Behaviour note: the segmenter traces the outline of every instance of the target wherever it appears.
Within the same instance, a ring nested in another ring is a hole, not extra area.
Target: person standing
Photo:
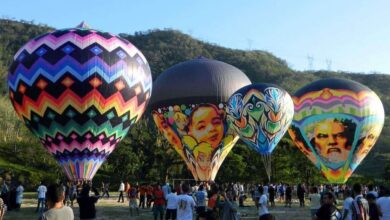
[[[16,189],[16,210],[19,210],[21,206],[23,198],[24,187],[23,186],[20,182]]]
[[[72,182],[72,186],[71,184],[69,195],[70,193],[70,206],[73,207],[74,200],[77,198],[77,184],[75,181],[73,184]]]
[[[96,217],[96,209],[95,204],[98,200],[100,198],[98,190],[92,187],[92,189],[95,195],[90,197],[89,193],[91,189],[90,185],[86,184],[85,183],[79,195],[77,198],[77,202],[79,205],[80,215],[80,219],[95,219]]]
[[[162,190],[164,194],[164,199],[167,200],[166,196],[167,198],[167,196],[171,191],[170,187],[168,182],[166,183],[162,186]]]
[[[109,197],[110,199],[109,190],[109,186],[110,184],[109,183],[105,183],[104,189],[105,189],[102,198],[106,193],[108,199]]]
[[[337,220],[341,219],[342,216],[335,205],[335,198],[333,193],[329,192],[325,192],[323,195],[323,204],[318,210],[315,215],[315,220]]]
[[[264,189],[263,186],[259,186],[258,189],[258,190],[261,195],[258,203],[259,205],[258,213],[259,219],[260,220],[265,220],[272,219],[272,215],[269,212],[267,207],[268,199],[267,195],[264,193]]]
[[[1,197],[0,199],[0,220],[3,220],[3,218],[7,209],[7,207]]]
[[[203,216],[206,211],[206,203],[207,193],[204,188],[203,184],[202,183],[199,187],[198,191],[195,194],[196,208],[196,212],[198,216]]]
[[[369,206],[369,219],[372,220],[380,220],[380,217],[382,217],[382,214],[376,202],[376,198],[374,194],[370,193],[367,193],[366,198],[368,202]]]
[[[2,180],[1,191],[1,198],[2,198],[4,203],[7,207],[8,210],[11,210],[12,208],[10,204],[10,187],[8,183],[7,182],[7,181],[10,182],[8,180],[4,179],[4,181],[0,176],[0,184],[2,179],[3,181]]]
[[[182,188],[182,190],[183,194],[177,196],[177,220],[192,220],[193,216],[193,210],[195,206],[195,202],[193,198],[187,194],[191,193],[190,192],[190,188],[188,184],[183,184],[181,188]]]
[[[382,189],[381,192],[382,196],[377,199],[377,203],[378,207],[382,214],[381,220],[385,220],[390,219],[390,189],[386,188],[388,189]]]
[[[133,185],[132,187],[131,185],[127,192],[128,194],[129,201],[130,215],[133,216],[133,211],[135,211],[137,216],[139,216],[139,210],[137,202],[138,198],[138,189],[137,185]]]
[[[141,208],[141,206],[143,210],[145,207],[146,190],[146,188],[145,184],[141,184],[140,188],[139,189],[139,195],[140,193],[139,198],[140,196],[139,208]]]
[[[153,209],[154,219],[157,220],[157,216],[160,215],[160,220],[163,220],[164,214],[164,207],[165,203],[164,194],[159,184],[156,184],[153,194],[154,196],[154,200]]]
[[[353,200],[351,191],[349,189],[345,189],[344,191],[344,195],[343,212],[343,220],[352,220],[352,206]]]
[[[118,201],[119,203],[122,198],[122,203],[124,203],[124,196],[123,194],[125,189],[125,185],[123,181],[121,181],[119,188],[119,195],[117,203]]]
[[[36,212],[42,213],[44,211],[46,203],[46,197],[47,187],[41,182],[37,190],[38,196],[38,202],[36,210]]]
[[[124,192],[127,193],[128,193],[131,187],[130,183],[126,181],[125,186]]]
[[[369,205],[366,199],[363,197],[362,192],[363,189],[361,184],[357,183],[356,182],[353,186],[353,192],[355,196],[352,207],[352,219],[355,220],[368,220],[369,218]]]
[[[147,208],[150,208],[151,207],[153,202],[154,202],[153,199],[153,191],[154,189],[152,185],[148,184],[147,187],[147,203],[146,201],[147,205]]]
[[[166,198],[167,202],[166,217],[165,219],[167,220],[172,219],[172,220],[176,220],[177,216],[177,199],[176,190],[172,188],[171,193],[168,194]]]
[[[285,206],[286,207],[290,207],[291,209],[292,201],[292,189],[290,185],[288,184],[286,184],[285,197],[286,195]]]
[[[318,188],[317,187],[313,187],[310,194],[309,193],[310,207],[311,215],[312,219],[313,219],[316,213],[321,206],[321,196],[318,192]]]
[[[64,205],[65,193],[62,186],[58,184],[51,184],[47,189],[47,198],[48,210],[41,215],[40,220],[59,220],[57,219],[66,220],[72,220],[74,219],[74,215],[73,210],[69,207]]]
[[[304,207],[305,205],[304,199],[305,191],[305,190],[302,184],[299,184],[297,188],[297,196],[299,200],[300,206],[300,207]]]
[[[223,209],[221,219],[224,220],[238,220],[239,218],[239,216],[237,204],[234,200],[234,192],[230,191],[229,190],[226,194],[225,199],[223,203]]]
[[[373,184],[369,184],[368,186],[368,190],[367,195],[370,194],[372,194],[376,197],[374,198],[378,198],[378,192],[375,191],[374,188]]]
[[[273,185],[271,184],[270,184],[269,188],[268,192],[269,190],[269,199],[271,207],[275,207],[275,189]]]

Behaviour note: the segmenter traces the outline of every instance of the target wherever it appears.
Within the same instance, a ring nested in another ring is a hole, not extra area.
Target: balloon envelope
[[[151,94],[152,82],[150,69],[147,61],[139,50],[126,40],[108,33],[89,29],[83,27],[59,30],[43,35],[31,40],[16,53],[8,75],[8,82],[10,98],[16,112],[30,130],[36,135],[47,150],[55,156],[70,180],[90,180],[107,157],[114,149],[120,140],[124,138],[130,128],[143,114]]]
[[[223,161],[234,145],[238,138],[227,126],[225,107],[226,102],[232,93],[243,86],[250,84],[250,81],[243,72],[228,64],[219,61],[203,58],[199,58],[175,65],[164,72],[157,78],[154,84],[154,92],[151,102],[153,118],[158,128],[184,161],[196,180],[205,181],[214,180],[219,168]]]
[[[258,153],[264,155],[271,154],[274,149],[289,127],[293,117],[294,111],[294,107],[293,102],[289,94],[283,89],[275,85],[269,84],[262,84],[258,84],[248,85],[235,92],[230,98],[227,105],[227,115],[229,124],[237,133],[244,142]]]
[[[384,122],[384,111],[383,106],[378,96],[371,90],[367,87],[351,80],[330,78],[316,81],[304,87],[295,93],[293,100],[295,108],[295,112],[293,122],[289,132],[296,145],[321,171],[328,180],[333,183],[343,183],[347,181],[350,176],[374,145],[381,132]]]

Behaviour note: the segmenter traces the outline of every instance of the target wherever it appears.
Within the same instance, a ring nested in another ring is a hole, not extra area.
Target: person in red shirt
[[[152,186],[150,185],[149,184],[146,188],[147,198],[147,207],[150,208],[151,206],[152,201],[153,203],[153,197],[152,199],[153,195],[153,190],[154,190]]]
[[[142,207],[143,210],[145,207],[145,200],[146,190],[147,192],[146,187],[146,185],[142,184],[139,189],[140,198],[139,207],[140,208]]]
[[[154,199],[153,212],[154,216],[154,220],[157,220],[157,216],[160,215],[160,220],[163,220],[164,214],[164,207],[165,203],[164,194],[159,184],[156,184],[155,188],[153,192]]]

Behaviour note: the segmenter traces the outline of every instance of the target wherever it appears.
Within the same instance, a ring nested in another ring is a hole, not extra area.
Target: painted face
[[[376,142],[380,133],[381,129],[378,127],[374,127],[367,133],[360,146],[359,145],[359,150],[357,151],[356,156],[358,158],[365,157],[374,145]]]
[[[184,130],[184,129],[188,122],[187,121],[187,120],[182,119],[178,119],[176,120],[175,121],[175,122],[178,128],[182,130]]]
[[[334,163],[338,163],[346,160],[348,156],[350,149],[346,145],[348,140],[344,133],[345,128],[342,123],[331,119],[329,119],[319,123],[315,128],[314,133],[315,137],[314,138],[315,147],[317,151],[324,160],[330,162]]]
[[[197,143],[205,142],[209,143],[213,148],[217,148],[221,141],[223,137],[224,133],[224,125],[221,117],[218,113],[216,108],[209,106],[203,106],[198,108],[193,112],[191,124],[189,126],[189,133],[199,142]]]
[[[163,134],[164,136],[168,141],[170,143],[179,149],[182,149],[182,144],[180,139],[170,126],[169,126],[167,122],[162,115],[158,114],[159,113],[154,113],[153,116],[154,121],[158,128]]]
[[[202,170],[204,170],[210,167],[211,160],[210,155],[206,154],[202,152],[199,152],[197,159],[197,162],[199,166]]]

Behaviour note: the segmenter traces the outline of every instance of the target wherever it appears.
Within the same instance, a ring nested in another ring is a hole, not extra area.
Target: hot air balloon
[[[44,146],[56,159],[63,168],[69,180],[91,180],[101,165],[124,137],[135,122],[139,120],[145,109],[151,96],[152,80],[149,65],[142,53],[128,41],[112,34],[91,29],[84,25],[80,25],[76,28],[57,30],[32,39],[17,52],[10,67],[8,77],[9,96],[16,112],[19,117],[25,124],[39,139]]]
[[[295,110],[294,118],[289,133],[296,145],[322,173],[331,183],[345,183],[357,167],[374,145],[381,132],[384,122],[384,108],[378,96],[371,90],[367,87],[352,80],[330,78],[316,81],[307,85],[295,93],[293,99]]]
[[[262,83],[259,83],[246,86],[238,90],[231,96],[226,107],[227,115],[227,119],[229,124],[246,144],[262,156],[263,160],[269,180],[270,180],[271,170],[271,153],[286,132],[292,120],[294,112],[294,107],[293,102],[289,94],[283,89],[275,85]]]
[[[245,74],[235,67],[223,62],[200,57],[192,60],[180,63],[168,69],[159,76],[154,83],[154,91],[151,101],[151,108],[154,121],[160,131],[184,161],[196,180],[203,181],[215,180],[214,179],[223,161],[238,139],[238,136],[233,133],[228,127],[226,119],[225,104],[228,99],[233,92],[242,87],[251,83]]]

